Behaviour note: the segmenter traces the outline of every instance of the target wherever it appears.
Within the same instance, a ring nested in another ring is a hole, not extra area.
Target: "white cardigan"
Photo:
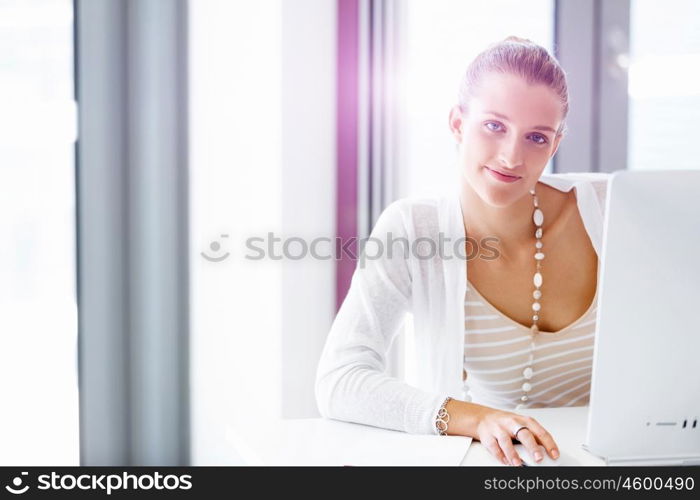
[[[367,242],[362,253],[368,258],[357,262],[349,290],[333,322],[317,368],[315,394],[320,413],[325,417],[418,434],[437,434],[434,422],[438,410],[447,395],[460,400],[464,397],[462,377],[464,349],[464,298],[466,290],[466,260],[464,254],[464,229],[458,189],[450,195],[427,198],[402,198],[391,203],[380,215],[370,235],[386,247],[380,253],[376,244]],[[595,251],[600,255],[606,190],[610,174],[601,173],[542,174],[540,181],[565,192],[574,189],[580,214]],[[386,357],[393,340],[402,328],[407,313],[413,313],[418,385],[414,386],[386,374]],[[405,259],[401,243],[393,244],[393,259],[386,250],[387,243],[403,237],[416,246],[416,251],[410,251]],[[444,253],[437,255],[439,233],[445,236]]]

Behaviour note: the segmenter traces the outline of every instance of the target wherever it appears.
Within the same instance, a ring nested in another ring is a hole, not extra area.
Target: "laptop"
[[[582,445],[585,450],[604,459],[608,465],[700,465],[700,170],[666,170],[662,171],[617,171],[611,175],[608,186],[599,277],[600,283],[586,442]]]

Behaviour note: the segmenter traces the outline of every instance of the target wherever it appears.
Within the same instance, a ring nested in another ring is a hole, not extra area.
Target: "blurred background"
[[[614,171],[622,169],[698,169],[700,162],[691,149],[700,117],[700,2],[689,0],[496,0],[488,2],[457,0],[0,0],[0,390],[5,402],[0,417],[1,465],[243,464],[247,437],[282,419],[318,417],[313,391],[316,363],[335,314],[347,290],[357,261],[336,250],[333,238],[366,238],[382,209],[396,198],[439,194],[456,189],[455,151],[446,120],[469,61],[489,44],[514,34],[548,47],[567,72],[570,97],[569,132],[545,172]],[[410,334],[394,344],[389,370],[411,381]],[[303,244],[324,237],[316,250],[326,258],[312,258]]]

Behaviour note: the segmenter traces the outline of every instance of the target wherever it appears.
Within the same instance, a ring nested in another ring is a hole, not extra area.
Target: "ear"
[[[463,120],[460,105],[456,105],[451,108],[448,119],[450,129],[457,142],[460,143],[462,140],[462,132]]]

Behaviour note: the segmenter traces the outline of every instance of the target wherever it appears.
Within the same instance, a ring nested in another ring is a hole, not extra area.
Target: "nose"
[[[502,167],[510,169],[514,169],[520,166],[523,161],[523,151],[522,146],[517,137],[512,139],[503,141],[499,155],[499,162]]]

